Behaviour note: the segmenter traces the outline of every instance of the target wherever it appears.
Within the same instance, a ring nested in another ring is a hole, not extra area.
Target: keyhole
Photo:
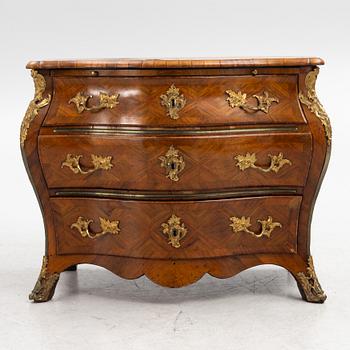
[[[176,165],[175,162],[171,162],[171,166],[170,164],[172,170],[175,170],[176,169]]]
[[[177,236],[177,231],[174,227],[174,229],[172,229],[172,236],[175,237]]]
[[[171,98],[171,106],[172,108],[176,108],[176,101],[174,97],[172,100]]]

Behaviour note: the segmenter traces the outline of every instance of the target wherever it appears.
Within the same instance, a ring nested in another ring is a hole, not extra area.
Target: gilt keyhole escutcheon
[[[185,227],[184,223],[181,222],[181,218],[177,216],[173,213],[172,215],[168,220],[166,223],[162,223],[161,226],[163,234],[167,236],[168,238],[168,244],[175,248],[180,248],[181,245],[180,241],[186,236],[187,232],[187,228]]]
[[[167,114],[170,118],[175,120],[179,118],[179,111],[183,109],[186,104],[186,100],[183,94],[180,94],[180,91],[173,83],[170,88],[167,90],[166,94],[162,94],[160,97],[161,103],[161,105],[165,107],[167,111]]]
[[[183,158],[177,149],[176,150],[172,144],[169,149],[164,156],[158,157],[161,162],[161,167],[165,168],[166,170],[166,177],[175,182],[179,181],[179,174],[184,170],[185,166],[185,162]]]

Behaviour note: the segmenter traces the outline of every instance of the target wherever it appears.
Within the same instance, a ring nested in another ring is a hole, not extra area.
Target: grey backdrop
[[[240,318],[240,313],[246,312],[242,304],[236,306],[238,314],[232,310],[223,321],[219,319],[208,326],[208,317],[197,314],[197,322],[185,319],[180,333],[174,331],[172,319],[178,314],[178,309],[163,313],[164,318],[154,316],[152,306],[141,314],[132,314],[138,321],[134,332],[131,324],[119,338],[117,331],[109,334],[103,324],[95,320],[99,335],[96,339],[81,328],[78,332],[75,347],[82,336],[88,349],[99,338],[110,339],[114,345],[124,344],[124,348],[145,349],[176,345],[186,349],[192,341],[222,348],[232,348],[228,344],[236,339],[236,348],[277,345],[284,349],[309,348],[327,348],[327,344],[338,344],[338,349],[346,349],[346,322],[349,317],[348,289],[349,263],[346,258],[350,241],[348,199],[350,118],[349,113],[349,1],[257,1],[191,0],[161,1],[25,1],[13,0],[0,3],[0,48],[1,66],[0,91],[1,124],[0,131],[1,220],[0,225],[0,298],[6,302],[0,307],[0,341],[6,349],[24,346],[49,349],[55,348],[55,339],[62,342],[66,332],[64,328],[46,329],[41,313],[57,313],[63,323],[72,320],[62,318],[61,309],[44,309],[49,306],[33,306],[26,301],[27,293],[33,286],[40,264],[40,257],[44,251],[44,234],[40,211],[22,163],[19,145],[19,128],[27,106],[33,94],[33,84],[25,65],[28,60],[66,58],[160,57],[247,56],[320,56],[327,62],[321,69],[317,86],[319,96],[330,116],[334,137],[331,161],[316,205],[313,223],[312,249],[318,274],[329,298],[325,306],[296,305],[305,311],[304,324],[298,328],[278,312],[282,310],[293,319],[295,307],[284,305],[276,308],[273,314],[254,314],[254,308],[259,308],[259,298],[249,299],[255,307],[250,310],[254,321]],[[77,327],[81,320],[91,316],[86,306],[85,314],[73,321],[72,325]],[[274,328],[281,337],[274,341]],[[286,343],[296,339],[297,343],[290,347]],[[16,318],[18,311],[28,313]],[[30,328],[33,323],[39,326],[34,330]],[[140,321],[147,331],[142,333]],[[272,328],[264,326],[266,322],[272,324]],[[15,276],[13,280],[7,280],[9,275]],[[216,317],[214,309],[210,317]],[[159,321],[152,323],[153,316]],[[91,295],[88,304],[95,298]],[[225,328],[216,328],[220,323]],[[277,302],[284,304],[281,297]],[[165,298],[164,303],[172,303]],[[220,289],[219,281],[215,288]],[[115,300],[110,296],[109,303]],[[149,287],[149,293],[155,292]]]

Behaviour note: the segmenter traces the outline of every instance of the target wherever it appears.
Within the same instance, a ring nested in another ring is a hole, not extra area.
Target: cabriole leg
[[[49,301],[53,297],[56,285],[58,281],[60,273],[48,273],[48,257],[44,256],[41,271],[37,281],[33,290],[29,296],[29,299],[35,302],[44,302]]]
[[[303,299],[306,301],[314,303],[322,303],[326,300],[327,296],[322,289],[314,269],[313,260],[311,256],[309,256],[306,269],[306,273],[302,272],[297,273],[296,277],[298,285],[298,287]]]

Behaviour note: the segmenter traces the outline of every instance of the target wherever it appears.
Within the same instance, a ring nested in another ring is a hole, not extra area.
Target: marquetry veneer
[[[295,278],[303,299],[312,302],[322,302],[327,298],[316,277],[310,252],[310,225],[314,203],[328,163],[331,141],[330,120],[315,94],[315,84],[319,65],[324,64],[320,58],[252,58],[215,60],[111,60],[89,61],[38,61],[28,63],[35,85],[35,95],[28,108],[21,127],[20,143],[25,164],[42,209],[46,234],[46,251],[40,276],[29,298],[38,303],[52,298],[60,273],[85,262],[102,266],[125,278],[136,278],[145,275],[158,284],[169,287],[180,287],[195,282],[206,273],[221,278],[230,277],[245,269],[262,264],[275,264],[286,268]]]

